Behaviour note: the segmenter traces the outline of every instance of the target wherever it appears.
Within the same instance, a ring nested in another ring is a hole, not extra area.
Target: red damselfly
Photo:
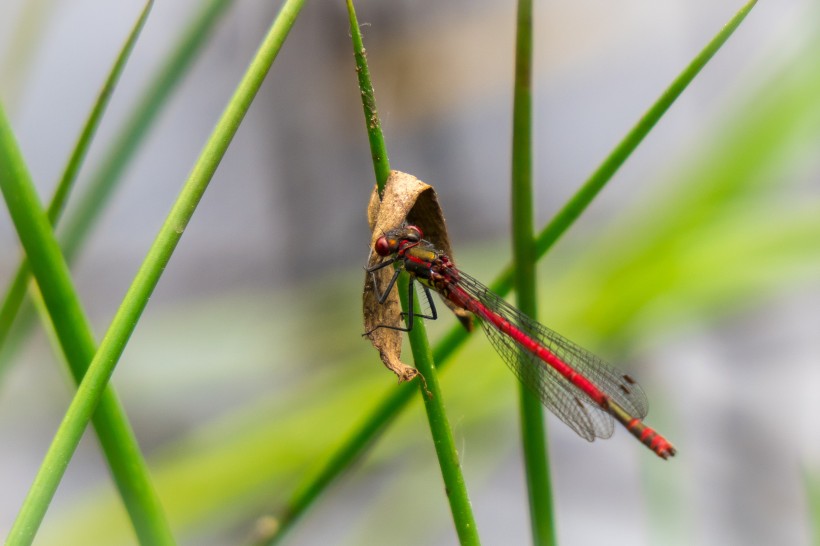
[[[402,268],[408,272],[411,278],[406,326],[379,325],[368,333],[380,328],[408,331],[412,329],[414,317],[433,319],[438,317],[429,289],[434,290],[451,303],[474,314],[479,320],[491,343],[517,377],[539,397],[543,404],[582,437],[590,441],[612,436],[615,419],[622,424],[637,438],[659,456],[665,459],[675,455],[676,450],[672,444],[642,421],[648,413],[647,399],[641,387],[630,376],[620,372],[594,355],[528,317],[472,277],[458,270],[447,255],[422,238],[422,231],[416,226],[406,225],[386,233],[375,241],[374,250],[383,260],[367,268],[370,273],[395,263],[400,266],[382,293],[374,284],[379,303],[385,302]],[[413,280],[418,280],[430,306],[430,316],[413,313]]]

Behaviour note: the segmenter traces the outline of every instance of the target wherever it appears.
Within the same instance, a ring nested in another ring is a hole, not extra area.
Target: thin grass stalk
[[[480,545],[480,539],[468,494],[452,432],[443,402],[443,397],[433,356],[428,340],[424,321],[416,320],[408,336],[413,353],[414,363],[424,379],[419,382],[420,393],[423,400],[434,445],[441,470],[447,496],[460,544],[465,545]],[[397,283],[403,310],[408,308],[409,277],[405,274],[400,277]],[[420,313],[418,298],[414,298],[414,313]]]
[[[0,92],[3,96],[4,106],[11,112],[17,111],[25,86],[25,78],[39,51],[38,45],[42,43],[44,34],[49,30],[49,10],[51,2],[44,0],[30,0],[21,4],[20,8],[16,14],[14,23],[4,34],[4,43],[8,46],[0,61]],[[4,5],[9,6],[9,2]]]
[[[532,85],[533,11],[532,0],[518,0],[513,115],[513,126],[511,186],[513,263],[517,301],[520,310],[531,317],[537,317],[536,262],[534,239],[534,216],[532,170]],[[551,546],[556,543],[551,481],[543,405],[527,386],[519,383],[519,407],[521,422],[522,447],[529,503],[531,529],[534,545]],[[518,358],[527,358],[522,354]]]
[[[815,472],[813,472],[803,467],[802,475],[808,506],[808,511],[809,527],[811,544],[815,546],[820,546],[820,476]]]
[[[294,22],[305,0],[288,0],[284,4],[204,148],[177,200],[157,236],[116,314],[75,395],[58,430],[11,530],[7,543],[11,546],[31,544],[70,459],[121,355],[155,287],[202,196]]]
[[[77,208],[70,212],[65,222],[66,226],[65,233],[60,239],[66,261],[71,264],[122,177],[123,173],[135,155],[164,106],[186,74],[203,47],[220,17],[234,0],[209,0],[201,9],[155,77],[151,81],[122,129],[112,140],[113,144],[104,155],[101,165],[92,176],[88,187],[79,198]],[[8,296],[4,303],[2,321],[10,325],[20,313],[14,338],[0,339],[0,355],[0,380],[15,350],[29,333],[34,324],[35,314],[30,306],[24,305],[14,310],[12,299]],[[14,294],[13,298],[22,298],[27,283],[20,274],[14,281],[7,294]]]
[[[334,453],[317,474],[293,493],[284,511],[272,518],[276,523],[272,534],[258,537],[253,544],[257,546],[274,546],[280,542],[342,471],[351,466],[363,455],[364,447],[368,445],[398,416],[399,412],[417,396],[418,390],[417,386],[411,383],[404,383],[390,390],[368,416],[354,428],[352,433]],[[435,352],[432,359],[436,361]]]
[[[143,28],[154,2],[149,0],[146,4],[114,63],[75,145],[47,210],[47,217],[53,227],[58,221],[87,153],[100,122],[130,55]],[[28,262],[23,258],[8,288],[0,310],[0,350],[1,352],[25,296],[26,290],[31,274]],[[0,375],[5,370],[4,362],[0,359]]]
[[[408,335],[415,366],[423,378],[418,384],[423,399],[434,444],[446,489],[454,524],[461,544],[480,544],[479,538],[451,429],[448,421],[436,370],[423,321],[416,321]],[[378,188],[381,195],[390,170],[389,161],[377,111],[373,88],[366,59],[366,53],[352,0],[347,0],[351,35],[367,130]],[[408,274],[402,271],[397,283],[403,311],[409,310],[407,298],[410,282]]]
[[[25,250],[31,257],[45,306],[52,318],[55,334],[61,345],[74,380],[79,383],[96,349],[91,329],[72,284],[49,223],[59,214],[61,203],[53,203],[47,216],[42,210],[26,167],[4,113],[0,110],[0,130],[2,141],[0,156],[0,184]],[[148,469],[123,410],[112,390],[108,389],[103,394],[99,409],[94,419],[94,425],[117,487],[138,537],[143,543],[174,544],[170,528],[150,479]],[[150,1],[145,7],[119,57],[80,138],[62,180],[59,201],[63,201],[90,141],[109,96],[150,10]],[[28,279],[19,274],[15,284],[25,290]]]
[[[376,106],[375,95],[369,71],[363,40],[353,6],[352,0],[348,0],[347,4],[357,77],[361,95],[364,115],[376,181],[380,198],[383,193],[386,182],[390,174],[390,166],[385,142]]]
[[[573,197],[564,206],[546,227],[541,231],[536,239],[536,253],[539,260],[589,205],[627,159],[700,71],[735,31],[758,1],[752,0],[742,7],[735,15],[678,76],[653,105],[592,174]]]
[[[574,222],[592,201],[671,105],[738,27],[758,0],[752,0],[739,10],[735,15],[678,76],[631,130],[545,228],[538,235],[535,241],[536,259],[541,259],[553,245]],[[407,406],[412,399],[413,390],[411,385],[404,385],[387,392],[377,407],[362,420],[360,427],[355,430],[330,457],[326,465],[293,495],[287,507],[278,533],[282,533],[303,516],[319,495],[373,444],[375,440]],[[439,369],[444,366],[469,337],[469,333],[459,325],[454,325],[433,348],[433,358]],[[508,294],[512,288],[513,279],[512,266],[506,266],[489,287],[502,297]]]
[[[75,381],[79,384],[96,348],[90,325],[74,289],[69,272],[47,218],[39,203],[33,184],[4,113],[0,107],[0,186],[22,244],[26,252],[56,334]],[[94,424],[105,455],[136,532],[144,544],[174,544],[173,538],[150,479],[147,467],[123,411],[112,389],[106,389],[103,394],[99,410],[95,416]],[[24,527],[27,538],[17,544],[29,544],[33,539],[36,525]],[[16,543],[10,538],[8,543]]]
[[[92,177],[87,189],[79,199],[76,208],[66,220],[64,235],[60,238],[67,260],[71,262],[84,242],[124,173],[159,114],[176,88],[180,84],[207,41],[217,22],[234,0],[211,0],[204,4],[192,23],[183,33],[181,39],[144,94],[120,133],[114,138],[113,143],[103,162]]]

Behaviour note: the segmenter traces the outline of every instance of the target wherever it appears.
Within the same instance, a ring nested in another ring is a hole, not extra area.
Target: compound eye
[[[414,225],[409,225],[405,228],[409,231],[416,234],[419,240],[423,239],[423,234],[420,228]]]
[[[378,238],[374,246],[374,250],[378,255],[383,257],[391,254],[391,246],[386,237],[383,236]]]

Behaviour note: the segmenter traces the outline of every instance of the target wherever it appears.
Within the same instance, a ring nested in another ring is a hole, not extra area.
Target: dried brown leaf
[[[371,231],[371,259],[367,265],[373,265],[379,258],[372,250],[377,239],[385,233],[400,226],[406,222],[417,226],[422,230],[425,239],[453,258],[443,215],[434,189],[410,174],[392,170],[380,201],[376,186],[371,195],[368,207],[368,221]],[[401,310],[397,287],[393,287],[385,302],[379,305],[373,282],[373,275],[379,287],[386,287],[394,273],[394,268],[386,267],[373,273],[366,273],[363,297],[364,321],[365,331],[370,332],[367,336],[378,351],[384,364],[399,377],[400,382],[412,379],[418,374],[418,370],[400,361],[402,332],[388,328],[375,328],[381,325],[398,326],[402,323]],[[472,326],[470,314],[444,300],[468,329]]]

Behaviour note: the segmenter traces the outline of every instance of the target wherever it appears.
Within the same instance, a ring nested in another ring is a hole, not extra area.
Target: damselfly
[[[438,316],[429,289],[434,290],[451,303],[474,314],[494,347],[521,382],[528,386],[550,410],[582,437],[590,441],[612,436],[615,419],[622,424],[637,438],[659,456],[665,459],[675,455],[676,450],[672,444],[642,421],[648,411],[647,399],[641,387],[630,376],[620,372],[602,360],[527,316],[473,278],[457,269],[448,256],[423,239],[421,229],[412,225],[406,225],[386,233],[375,241],[374,250],[383,260],[367,269],[370,273],[395,263],[400,265],[382,293],[374,284],[379,303],[385,302],[402,268],[410,274],[409,302],[406,326],[379,325],[368,333],[380,328],[408,331],[412,329],[414,317],[434,319]],[[419,281],[430,307],[430,315],[418,315],[413,312],[413,280]]]

